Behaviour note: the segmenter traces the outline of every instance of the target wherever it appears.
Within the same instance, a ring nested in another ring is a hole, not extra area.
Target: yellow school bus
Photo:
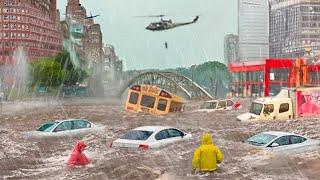
[[[129,111],[144,112],[152,114],[161,115],[167,114],[173,112],[181,112],[185,103],[184,99],[178,96],[168,92],[156,86],[142,84],[140,85],[134,85],[129,89],[127,98],[125,106],[125,109]]]

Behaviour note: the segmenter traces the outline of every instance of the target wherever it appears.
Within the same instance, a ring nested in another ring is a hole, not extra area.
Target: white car
[[[27,135],[34,136],[54,136],[73,135],[91,132],[96,131],[103,128],[102,127],[102,126],[97,125],[85,119],[70,119],[66,120],[58,120],[50,122],[48,122],[40,126],[36,131],[28,132]]]
[[[283,151],[301,149],[305,149],[310,147],[315,147],[319,148],[320,142],[319,140],[310,139],[296,134],[284,132],[276,131],[269,131],[267,132],[263,132],[255,135],[251,137],[247,140],[248,143],[258,147],[270,149],[277,151]]]
[[[157,148],[161,147],[180,141],[191,139],[192,135],[172,127],[154,126],[142,126],[144,127],[139,127],[132,130],[128,132],[120,138],[114,141],[110,144],[110,147],[131,148],[138,149],[142,149]]]
[[[206,101],[199,107],[201,108],[195,111],[200,112],[212,112],[218,110],[237,110],[241,108],[241,104],[237,101],[237,102],[232,101],[234,100],[228,99],[222,99],[220,100],[214,100]]]

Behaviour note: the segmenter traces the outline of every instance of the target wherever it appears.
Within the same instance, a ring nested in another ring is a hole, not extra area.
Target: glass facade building
[[[238,24],[239,46],[239,61],[263,60],[269,57],[269,4],[267,0],[238,0]]]
[[[271,0],[270,3],[271,7],[270,14],[270,57],[279,58],[287,57],[294,58],[312,56],[319,54],[320,46],[320,0]]]

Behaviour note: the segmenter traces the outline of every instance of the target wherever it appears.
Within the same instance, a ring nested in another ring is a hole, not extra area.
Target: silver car
[[[36,131],[28,132],[27,134],[31,136],[54,136],[73,135],[87,133],[94,132],[100,129],[102,129],[102,126],[93,123],[85,119],[68,119],[66,120],[59,120],[48,122],[40,126]]]
[[[176,143],[181,141],[190,140],[192,137],[192,135],[184,132],[176,128],[171,127],[159,126],[142,126],[144,127],[139,127],[132,130],[123,135],[122,137],[114,141],[110,144],[110,147],[126,148],[139,149],[145,149],[143,150],[149,149],[158,148],[166,146],[170,144]]]
[[[276,131],[269,131],[267,132],[263,132],[255,135],[249,138],[247,141],[249,144],[263,148],[268,148],[276,151],[297,150],[303,150],[307,148],[311,148],[314,147],[319,148],[320,142],[319,140],[310,139],[296,134],[284,132]]]

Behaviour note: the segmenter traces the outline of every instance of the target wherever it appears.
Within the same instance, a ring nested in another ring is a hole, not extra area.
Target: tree
[[[42,86],[50,88],[57,88],[64,84],[68,86],[76,85],[76,83],[82,83],[88,76],[86,71],[79,68],[75,68],[70,60],[70,56],[67,51],[63,51],[53,58],[47,58],[36,61],[30,63],[30,78],[31,80],[29,86],[34,87]]]
[[[227,67],[222,63],[215,61],[210,61],[199,65],[195,65],[189,68],[177,68],[176,71],[177,72],[183,75],[188,77],[203,87],[212,94],[218,96],[224,96],[224,92],[226,92],[225,86],[229,83],[229,80],[230,76]]]
[[[33,87],[41,86],[50,87],[52,88],[59,87],[66,77],[68,71],[61,69],[61,65],[52,59],[43,59],[41,60],[35,61],[31,63],[30,64],[30,86]]]

